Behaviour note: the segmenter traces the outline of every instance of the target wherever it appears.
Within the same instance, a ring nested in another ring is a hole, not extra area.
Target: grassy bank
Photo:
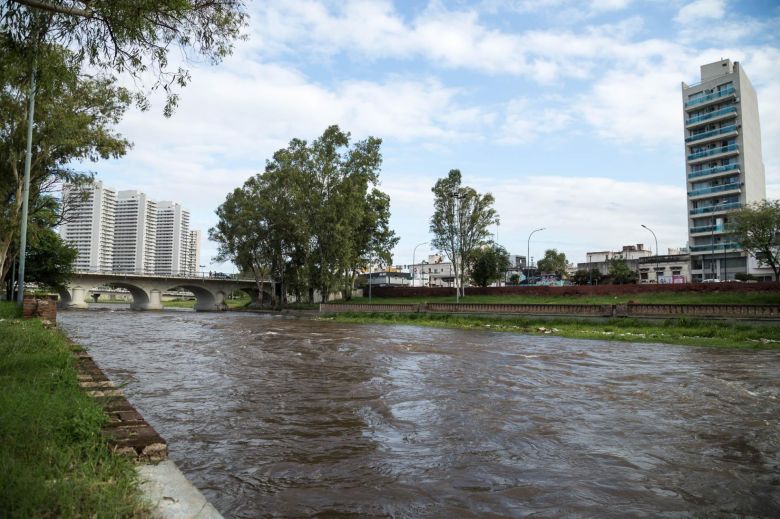
[[[566,296],[508,295],[469,295],[467,287],[465,298],[461,298],[461,302],[468,303],[494,304],[498,303],[519,304],[617,304],[630,302],[649,304],[780,304],[780,290],[775,292],[714,292],[710,293],[682,292],[678,293],[670,292],[649,293],[615,295],[570,295]],[[455,303],[455,295],[444,297],[405,297],[385,298],[373,297],[372,302],[378,304],[410,304],[426,302],[447,303]],[[351,299],[350,303],[368,303],[368,297]]]
[[[780,326],[751,325],[686,319],[668,320],[661,324],[657,324],[631,319],[613,319],[604,322],[561,320],[547,320],[527,318],[478,317],[440,314],[347,313],[324,317],[324,319],[356,323],[402,324],[449,328],[474,329],[541,335],[554,335],[569,338],[701,346],[748,348],[780,348]]]
[[[139,499],[135,472],[131,460],[111,454],[99,433],[105,417],[100,407],[79,388],[68,341],[58,333],[44,328],[38,320],[18,320],[14,303],[0,302],[0,425],[0,515],[7,517],[143,517],[148,515]]]
[[[191,299],[176,299],[162,302],[163,307],[168,308],[193,308],[196,303],[196,299]],[[251,301],[250,297],[244,294],[242,296],[231,299],[226,299],[225,302],[229,308],[240,308],[248,305]]]

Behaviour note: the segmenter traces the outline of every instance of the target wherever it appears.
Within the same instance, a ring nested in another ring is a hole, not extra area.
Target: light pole
[[[652,229],[643,224],[641,224],[641,228],[642,227],[649,231],[653,235],[655,242],[656,267],[655,272],[656,284],[658,284],[658,274],[659,266],[658,249],[658,245],[657,238],[655,234]]]
[[[527,251],[528,271],[529,275],[526,280],[526,284],[530,284],[530,249],[530,240],[533,234],[537,232],[545,230],[547,228],[539,228],[534,230],[529,234],[527,242]]]
[[[412,279],[412,287],[415,287],[416,268],[415,263],[416,251],[418,247],[426,244],[429,242],[425,241],[427,242],[422,242],[416,245],[413,250],[413,254],[412,271],[413,274]]]

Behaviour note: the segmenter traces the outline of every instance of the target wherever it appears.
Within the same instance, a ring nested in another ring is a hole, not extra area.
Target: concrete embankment
[[[713,320],[742,321],[780,324],[780,305],[706,304],[702,305],[686,304],[491,304],[456,303],[384,304],[350,304],[329,303],[320,305],[320,313],[417,313],[440,314],[518,316],[549,318],[603,319],[610,318],[635,318],[652,320],[690,318]]]

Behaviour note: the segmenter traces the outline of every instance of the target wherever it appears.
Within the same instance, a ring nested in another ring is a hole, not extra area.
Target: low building
[[[686,283],[691,281],[690,260],[690,255],[686,253],[680,254],[672,254],[676,249],[669,249],[669,254],[656,256],[652,256],[641,258],[638,263],[638,267],[639,275],[638,280],[640,284],[671,284]]]
[[[649,257],[653,255],[652,251],[644,248],[644,244],[638,244],[634,245],[624,245],[620,251],[595,251],[586,253],[587,262],[577,264],[577,270],[583,270],[590,271],[594,269],[599,271],[604,276],[609,275],[609,270],[612,259],[622,259],[632,271],[637,271],[641,259]]]

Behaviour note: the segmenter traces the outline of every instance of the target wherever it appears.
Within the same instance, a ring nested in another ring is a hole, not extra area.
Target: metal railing
[[[690,154],[687,156],[687,160],[692,160],[719,154],[731,152],[740,150],[738,144],[731,144],[726,146],[722,146],[705,150]]]
[[[724,172],[739,171],[740,163],[731,163],[733,164],[728,164],[705,169],[694,171],[688,174],[688,178],[696,178],[710,175]]]
[[[730,133],[737,131],[737,126],[734,124],[716,129],[692,135],[686,138],[684,142],[693,142],[715,136]]]
[[[737,182],[726,184],[705,188],[701,188],[694,190],[688,192],[688,196],[695,196],[713,193],[717,193],[722,192],[736,190],[740,189],[743,183]]]
[[[692,252],[713,251],[719,251],[740,249],[741,247],[739,243],[735,242],[723,242],[725,243],[708,244],[691,246],[690,249]]]
[[[737,112],[736,106],[729,106],[715,111],[691,117],[686,121],[686,125],[690,125],[724,115]]]
[[[715,99],[721,98],[733,94],[737,91],[732,87],[727,87],[727,88],[708,94],[695,97],[688,100],[685,104],[686,107],[693,106]]]
[[[721,204],[699,208],[690,210],[691,215],[708,213],[721,211],[733,209],[741,207],[741,202],[733,202],[729,203]]]

